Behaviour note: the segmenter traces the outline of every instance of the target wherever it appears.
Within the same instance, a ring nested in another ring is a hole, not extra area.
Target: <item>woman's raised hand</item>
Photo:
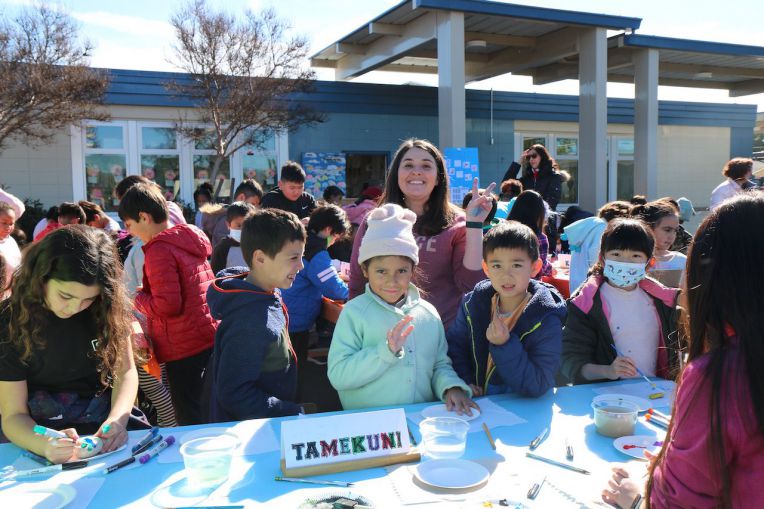
[[[467,221],[476,221],[481,222],[485,221],[491,210],[493,205],[491,195],[497,184],[493,181],[485,190],[481,195],[478,185],[478,178],[474,178],[472,188],[472,198],[466,207]]]

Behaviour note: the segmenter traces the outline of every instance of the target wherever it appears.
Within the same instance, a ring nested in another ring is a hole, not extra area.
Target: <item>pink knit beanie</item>
[[[413,226],[417,218],[415,213],[396,204],[389,203],[371,211],[367,217],[367,229],[360,246],[358,264],[377,256],[383,256],[396,255],[410,258],[416,266],[419,260],[418,255],[419,249],[413,234]]]

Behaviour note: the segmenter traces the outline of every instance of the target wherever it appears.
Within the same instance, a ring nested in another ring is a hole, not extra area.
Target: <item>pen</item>
[[[163,436],[160,434],[153,438],[139,449],[135,450],[132,454],[134,456],[139,454],[153,447],[163,440]]]
[[[115,464],[108,467],[104,470],[104,474],[109,474],[121,468],[130,464],[134,463],[136,460],[135,456],[131,456]]]
[[[290,482],[310,484],[323,485],[336,486],[349,487],[353,486],[353,483],[340,481],[334,481],[316,480],[296,478],[275,476],[274,481]]]
[[[566,437],[565,441],[566,459],[570,461],[574,460],[574,452],[572,446],[569,442],[569,439]]]
[[[535,450],[547,436],[549,432],[549,428],[547,426],[537,437],[533,439],[533,440],[529,445],[530,450]]]
[[[590,472],[584,469],[571,465],[544,457],[535,454],[530,452],[526,452],[526,456],[530,458],[545,462],[552,465],[558,466],[562,468],[568,469],[579,473],[586,474],[590,474]]]
[[[33,432],[36,434],[52,438],[67,438],[67,435],[59,431],[55,430],[39,425],[35,425],[33,428]]]
[[[77,462],[72,462],[47,466],[29,470],[17,471],[11,474],[12,478],[28,477],[33,476],[40,475],[62,471],[78,469],[83,468],[88,465],[88,461],[75,461]]]
[[[175,442],[175,438],[172,436],[168,436],[168,437],[148,451],[144,455],[140,456],[139,461],[141,464],[145,464],[147,462],[152,458],[160,453],[161,451],[170,446]]]
[[[45,466],[48,466],[53,464],[45,458],[30,451],[23,451],[22,455],[31,459]]]
[[[147,445],[151,443],[153,439],[158,435],[159,429],[158,427],[152,427],[152,429],[132,447],[132,453],[135,454],[143,450],[142,448]]]
[[[546,476],[542,479],[541,483],[534,483],[529,490],[527,494],[527,498],[532,500],[535,499],[540,491],[541,487],[542,487],[546,480]]]

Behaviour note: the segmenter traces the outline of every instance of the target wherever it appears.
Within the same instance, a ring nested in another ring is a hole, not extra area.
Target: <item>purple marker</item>
[[[175,438],[172,436],[168,436],[168,437],[151,449],[139,458],[139,463],[143,464],[147,463],[150,459],[159,454],[161,451],[170,446],[175,442]]]

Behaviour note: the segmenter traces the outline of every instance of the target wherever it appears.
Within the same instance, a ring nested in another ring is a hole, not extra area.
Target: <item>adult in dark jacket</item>
[[[486,338],[486,331],[491,321],[492,298],[496,293],[490,280],[486,279],[477,284],[474,290],[464,297],[455,320],[446,335],[454,370],[468,384],[479,386],[485,394],[488,389],[499,387],[505,392],[513,392],[524,396],[539,397],[554,385],[556,373],[560,365],[561,343],[561,328],[566,316],[566,306],[564,300],[553,286],[534,280],[529,280],[528,291],[531,297],[513,329],[507,342],[499,346],[491,344]],[[496,368],[486,373],[489,352]]]
[[[547,203],[554,212],[561,198],[562,182],[562,178],[559,172],[555,168],[555,163],[544,146],[540,144],[535,144],[523,153],[522,157],[520,162],[522,166],[522,175],[519,180],[523,185],[523,189],[527,190],[531,189],[537,191]]]
[[[604,307],[600,293],[600,288],[605,282],[602,276],[592,275],[568,301],[568,314],[563,334],[561,374],[574,384],[604,381],[602,380],[587,380],[581,374],[582,367],[587,363],[610,365],[616,359],[615,344],[609,323],[609,311]],[[638,283],[639,287],[652,298],[660,325],[660,335],[657,358],[656,376],[674,381],[681,368],[680,358],[682,354],[677,327],[678,313],[677,309],[678,289],[665,287],[657,281],[646,277]]]

